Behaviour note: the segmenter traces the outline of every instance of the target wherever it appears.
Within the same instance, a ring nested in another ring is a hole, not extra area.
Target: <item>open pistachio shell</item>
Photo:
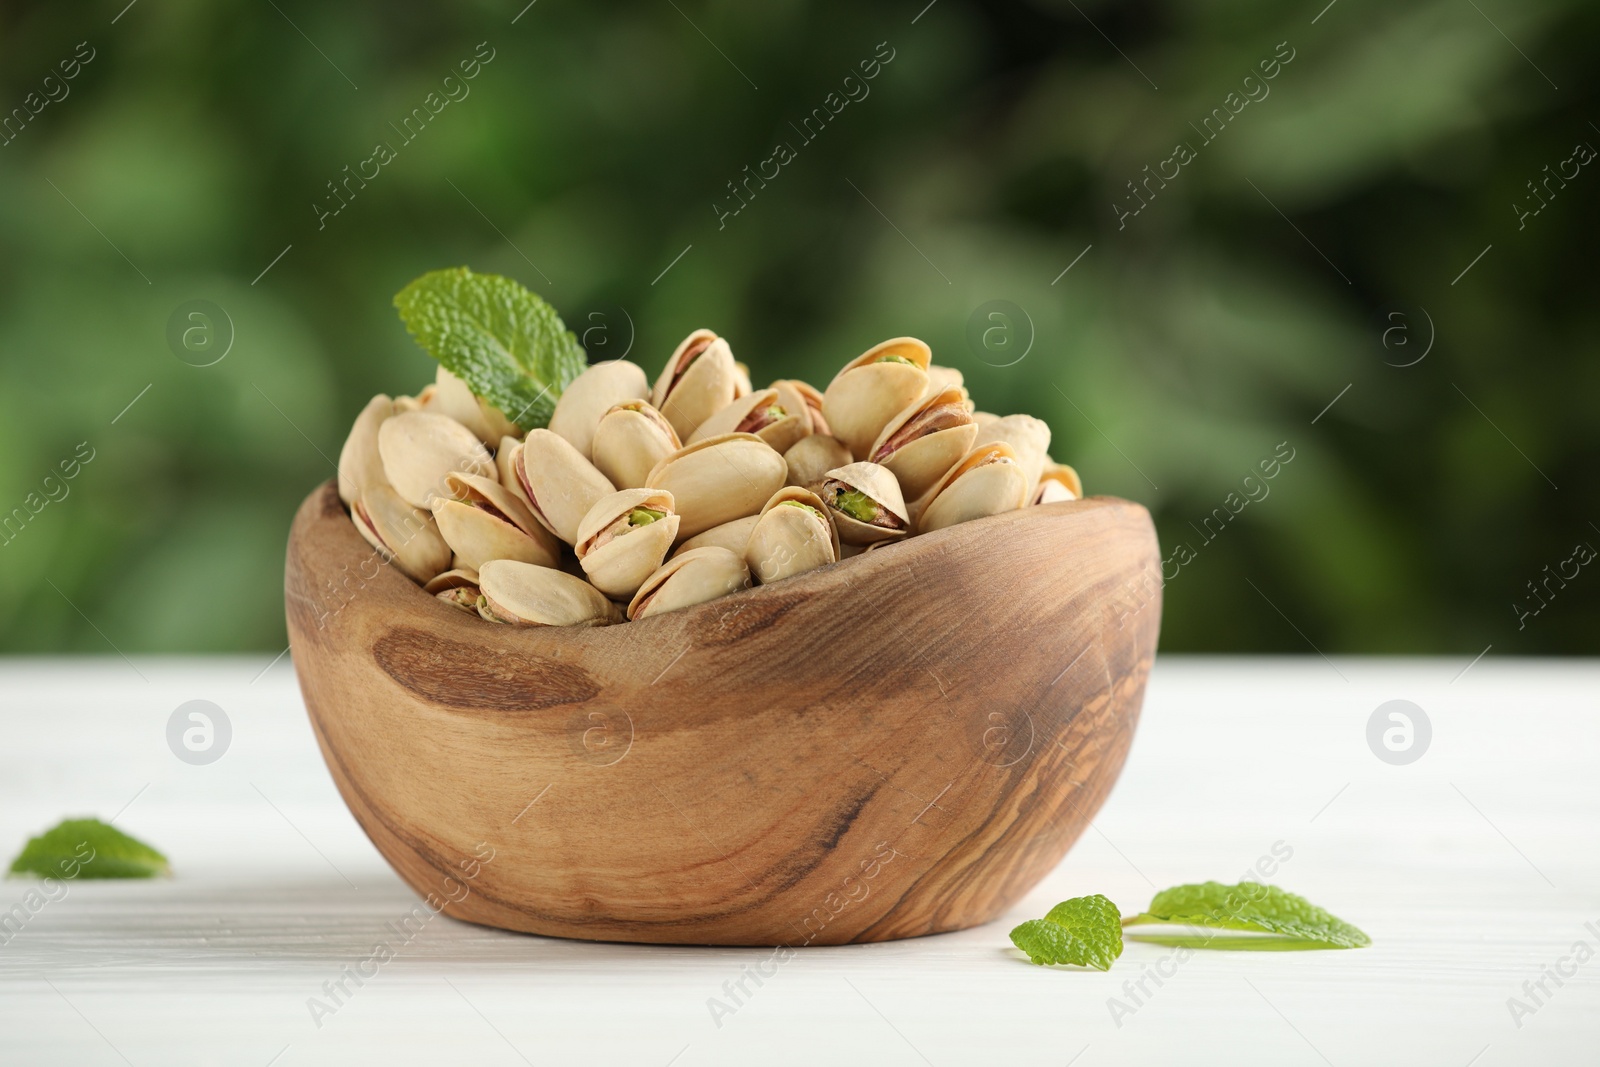
[[[455,566],[477,570],[488,560],[509,559],[549,567],[557,566],[562,548],[556,536],[539,524],[526,506],[496,480],[474,475],[454,473],[446,477],[446,488],[452,499],[436,499],[432,511],[441,535],[455,553]]]
[[[356,418],[340,454],[337,470],[339,495],[346,506],[352,506],[368,486],[375,484],[388,484],[378,449],[378,433],[382,423],[394,414],[394,403],[388,395],[380,394],[371,399]]]
[[[477,571],[461,568],[444,571],[423,585],[424,591],[433,595],[439,600],[453,607],[471,614],[477,614],[477,602],[480,596]]]
[[[731,433],[703,439],[664,458],[649,474],[646,484],[652,488],[664,489],[672,493],[682,520],[678,536],[687,539],[728,521],[758,513],[767,499],[784,484],[787,469],[784,458],[753,434]]]
[[[726,341],[708,329],[700,329],[693,332],[679,344],[656,381],[651,397],[652,405],[665,416],[681,439],[686,440],[700,423],[736,399],[741,384],[730,347]]]
[[[497,476],[494,462],[478,437],[454,419],[434,412],[420,411],[394,415],[383,422],[378,431],[378,447],[387,479],[403,500],[416,507],[428,508],[435,498],[449,496],[443,482],[449,474],[457,471],[489,477]]]
[[[787,408],[799,401],[804,404],[810,419],[810,433],[828,434],[831,432],[822,410],[824,398],[822,392],[806,381],[795,379],[780,379],[771,383],[771,388],[778,390],[780,403]]]
[[[575,548],[576,555],[589,581],[609,597],[619,600],[630,599],[646,579],[660,567],[677,535],[680,523],[671,493],[661,490],[639,488],[622,490],[599,500],[580,524]]]
[[[522,447],[522,441],[511,435],[502,438],[495,454],[495,460],[498,477],[503,487],[510,491],[531,512],[532,508],[517,476],[515,463],[518,450]]]
[[[593,435],[592,456],[595,465],[617,488],[642,488],[652,468],[668,455],[683,446],[674,428],[657,410],[644,400],[630,400],[614,406],[602,417]]]
[[[487,445],[492,445],[504,436],[518,436],[522,431],[498,409],[477,397],[466,383],[441,366],[437,370],[434,390],[421,409],[445,415],[458,421]]]
[[[853,460],[847,447],[835,438],[824,433],[815,433],[802,439],[784,453],[787,469],[787,484],[799,486],[815,491],[830,470],[847,465]]]
[[[394,414],[401,414],[421,411],[423,407],[423,401],[417,397],[403,395],[394,398]],[[426,393],[434,387],[430,386],[424,392]]]
[[[646,579],[629,604],[626,616],[632,621],[696,605],[749,587],[751,583],[749,571],[743,559],[725,547],[705,547],[673,557]]]
[[[440,534],[433,519],[428,513],[409,504],[392,488],[386,485],[371,485],[352,508],[352,519],[362,536],[405,574],[417,582],[426,582],[450,567],[451,550]]]
[[[1076,470],[1068,465],[1056,463],[1047,459],[1044,469],[1030,497],[1030,503],[1034,505],[1081,499],[1083,495],[1082,482]]]
[[[914,338],[904,337],[882,342],[845,365],[828,386],[824,396],[823,413],[833,436],[844,442],[854,455],[864,459],[887,423],[897,414],[922,397],[928,386],[927,368],[932,357],[928,345]]]
[[[910,521],[901,490],[892,472],[875,463],[856,462],[828,471],[817,494],[827,507],[842,543],[864,546],[880,540],[901,538],[908,534]]]
[[[774,493],[763,509],[747,542],[744,558],[753,576],[764,585],[838,561],[840,549],[839,535],[822,500],[814,493],[802,487],[787,486]]]
[[[478,613],[487,620],[519,625],[576,626],[601,626],[620,621],[618,609],[588,582],[560,570],[509,560],[497,560],[486,563],[479,573],[480,595]]]
[[[926,396],[909,406],[888,423],[873,445],[868,460],[886,466],[896,477],[905,496],[914,499],[919,497],[970,451],[978,432],[958,388],[950,387]]]
[[[752,514],[714,527],[684,541],[672,552],[673,557],[701,547],[724,547],[742,557],[748,543],[749,537],[759,519],[759,514]]]
[[[927,369],[929,380],[929,394],[949,388],[956,388],[961,394],[964,401],[969,398],[964,384],[964,375],[959,369],[930,363]]]
[[[754,433],[777,452],[782,453],[809,433],[809,416],[803,409],[797,410],[785,407],[779,403],[779,392],[775,389],[769,388],[750,393],[735,400],[700,424],[685,443],[692,444],[710,437],[728,433]]]
[[[963,522],[1017,509],[1026,503],[1030,485],[1013,448],[1003,442],[976,447],[943,477],[916,506],[918,533],[926,533]]]
[[[742,397],[752,392],[753,388],[749,365],[741,361],[735,361],[735,398]]]
[[[1002,443],[1009,444],[1014,451],[1017,462],[1021,465],[1030,488],[1038,482],[1044,466],[1051,439],[1051,432],[1047,424],[1041,420],[1027,414],[1014,414],[979,423],[977,436],[974,447],[979,448],[989,444]]]
[[[529,432],[517,453],[514,463],[516,474],[535,518],[568,545],[575,543],[579,523],[596,502],[616,491],[611,482],[586,459],[563,437],[548,429],[536,429]]]
[[[590,365],[562,391],[547,428],[565,439],[586,459],[593,459],[592,443],[598,425],[607,412],[620,404],[648,399],[650,395],[648,380],[643,368],[624,360],[614,360]]]

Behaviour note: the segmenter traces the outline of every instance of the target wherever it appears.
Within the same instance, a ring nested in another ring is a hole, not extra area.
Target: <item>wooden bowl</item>
[[[878,941],[962,929],[996,919],[1058,863],[1105,798],[1126,759],[1157,642],[1161,602],[1159,548],[1145,508],[1106,497],[1029,508],[932,532],[784,581],[662,616],[601,629],[515,628],[487,623],[435,600],[379,558],[351,525],[331,482],[309,496],[296,517],[287,549],[286,606],[294,660],[314,731],[341,794],[379,851],[434,909],[476,923],[551,936],[629,942],[780,946]]]

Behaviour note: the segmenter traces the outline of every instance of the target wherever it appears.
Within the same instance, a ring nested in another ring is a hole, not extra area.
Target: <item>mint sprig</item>
[[[167,858],[154,848],[95,818],[68,819],[29,840],[9,868],[9,874],[30,874],[64,880],[75,879],[147,878],[170,874]]]
[[[1274,935],[1272,948],[1355,948],[1368,946],[1372,941],[1363,931],[1297,895],[1271,885],[1248,882],[1235,885],[1207,882],[1174,887],[1156,894],[1146,911],[1122,921],[1125,926],[1140,924],[1173,924]],[[1224,948],[1262,948],[1267,946],[1263,939],[1158,935],[1140,939],[1199,947]]]
[[[1102,894],[1068,899],[1056,905],[1043,919],[1028,920],[1011,931],[1011,941],[1036,964],[1072,964],[1107,971],[1123,949],[1120,913],[1115,904]]]
[[[577,339],[550,305],[514,280],[500,275],[476,274],[464,267],[429,272],[409,283],[393,300],[408,332],[429,355],[525,431],[546,426],[562,391],[586,367],[586,356]]]

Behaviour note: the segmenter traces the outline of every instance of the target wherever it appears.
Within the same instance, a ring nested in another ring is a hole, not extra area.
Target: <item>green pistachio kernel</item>
[[[647,525],[665,517],[665,512],[643,507],[639,507],[631,510],[628,516],[629,525],[637,527]]]
[[[819,518],[823,518],[822,514],[815,508],[810,505],[798,500],[785,500],[780,502],[779,506],[789,506],[803,509],[815,515]]]
[[[914,366],[918,366],[915,362],[903,356],[895,354],[890,354],[880,357],[879,362],[895,362]]]
[[[878,506],[871,498],[858,490],[837,490],[833,506],[850,517],[862,522],[871,523],[877,517]]]
[[[781,418],[786,417],[788,413],[781,405],[775,404],[771,404],[767,410],[770,418],[774,420]]]

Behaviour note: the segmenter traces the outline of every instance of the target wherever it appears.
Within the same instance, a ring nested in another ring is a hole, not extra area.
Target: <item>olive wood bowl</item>
[[[294,660],[313,730],[341,795],[378,850],[433,909],[475,923],[551,936],[629,942],[780,946],[878,941],[962,929],[996,919],[1059,862],[1111,790],[1132,740],[1157,642],[1161,601],[1158,541],[1145,508],[1108,497],[1032,507],[911,538],[797,577],[642,621],[601,628],[518,628],[488,623],[434,599],[377,556],[351,524],[330,481],[300,507],[287,544],[286,607]]]

